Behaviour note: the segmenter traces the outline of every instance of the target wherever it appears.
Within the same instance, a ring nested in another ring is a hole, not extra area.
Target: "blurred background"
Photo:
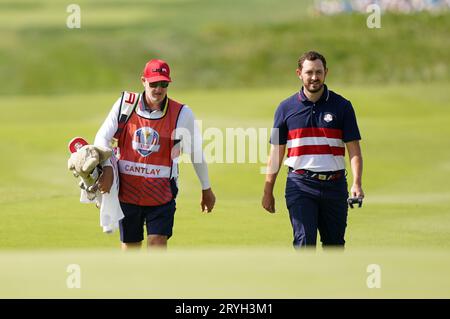
[[[363,208],[349,211],[346,253],[378,251],[376,258],[369,254],[355,259],[341,258],[340,271],[350,271],[357,277],[344,296],[357,296],[365,287],[365,266],[369,262],[382,262],[384,253],[390,250],[390,265],[395,265],[387,279],[397,289],[379,296],[402,296],[406,289],[414,296],[448,297],[448,275],[450,239],[450,101],[450,2],[446,0],[315,1],[297,0],[116,0],[77,1],[80,11],[80,28],[68,28],[73,21],[72,2],[52,0],[0,0],[0,153],[0,259],[2,263],[3,297],[12,291],[19,297],[25,294],[20,278],[35,261],[45,269],[55,269],[46,265],[44,260],[54,260],[55,255],[18,255],[22,252],[47,250],[66,253],[68,249],[119,249],[119,234],[107,235],[102,233],[97,209],[92,205],[80,205],[77,183],[67,169],[67,142],[75,136],[82,136],[91,141],[115,101],[123,90],[141,92],[140,75],[145,63],[151,58],[162,58],[170,63],[173,81],[169,89],[170,96],[189,105],[205,129],[216,128],[223,132],[228,128],[271,128],[274,112],[279,102],[301,88],[295,73],[298,58],[304,51],[317,50],[326,56],[329,69],[327,83],[331,89],[352,101],[358,118],[364,159],[363,186],[366,196]],[[255,284],[270,274],[273,284],[282,283],[275,292],[265,285],[259,296],[295,297],[308,296],[308,284],[314,285],[318,296],[328,288],[328,296],[339,296],[346,287],[330,288],[322,275],[335,259],[317,260],[302,274],[294,265],[303,257],[275,253],[265,254],[267,247],[291,249],[292,231],[284,201],[285,168],[280,172],[275,190],[277,214],[265,213],[260,204],[264,180],[260,170],[265,162],[237,164],[210,163],[210,181],[218,199],[213,214],[200,213],[200,185],[190,164],[182,164],[174,234],[169,243],[170,249],[209,249],[242,247],[244,254],[234,256],[230,276],[212,276],[223,281],[246,278],[243,263],[251,266],[253,278],[242,295],[247,298],[257,291]],[[228,257],[201,254],[184,256],[194,273],[199,261],[205,267],[213,258],[219,268],[205,271],[218,271]],[[374,3],[381,9],[380,28],[369,28],[372,11],[366,9]],[[230,281],[223,293],[214,288],[216,298],[241,289]],[[79,257],[96,269],[102,269],[93,255]],[[302,293],[290,285],[300,274],[305,285]],[[30,282],[27,296],[37,296],[42,290]],[[99,295],[91,289],[91,296],[102,296],[108,289],[101,287]],[[116,264],[117,260],[110,256],[104,267]],[[407,288],[401,288],[408,278],[416,279]],[[200,294],[190,291],[183,296],[205,296]],[[247,252],[262,248],[257,256]],[[205,137],[204,145],[215,142]],[[275,276],[285,270],[282,280]],[[173,297],[174,289],[163,295]],[[58,287],[60,278],[52,277]],[[408,252],[415,255],[402,258]]]
[[[215,0],[186,0],[76,1],[81,10],[81,28],[68,29],[65,22],[71,14],[65,11],[72,2],[51,0],[32,1],[13,1],[1,0],[1,62],[2,82],[0,93],[4,95],[55,94],[122,90],[135,84],[146,60],[152,57],[163,57],[173,66],[174,88],[219,88],[280,87],[293,84],[297,58],[304,50],[315,49],[324,53],[330,64],[329,83],[356,84],[422,83],[448,81],[450,74],[448,63],[449,2],[445,0],[393,0],[389,1],[345,0],[316,1],[284,0],[277,2],[266,0],[231,1]],[[381,29],[369,29],[366,24],[369,14],[365,10],[370,3],[379,4],[382,11]]]

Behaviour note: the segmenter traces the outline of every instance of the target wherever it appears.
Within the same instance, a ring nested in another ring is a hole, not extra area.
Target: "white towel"
[[[100,225],[103,229],[103,233],[113,233],[119,226],[119,221],[124,217],[119,201],[118,197],[119,189],[119,177],[118,172],[117,159],[113,156],[110,160],[113,169],[114,177],[113,184],[109,193],[102,194],[98,191],[95,200],[89,200],[85,190],[81,190],[80,202],[85,203],[96,203],[100,208]]]

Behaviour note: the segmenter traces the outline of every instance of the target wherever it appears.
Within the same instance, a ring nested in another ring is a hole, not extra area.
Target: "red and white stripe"
[[[285,162],[285,164],[295,169],[306,169],[316,171],[333,171],[345,169],[345,145],[342,139],[342,130],[325,128],[303,128],[289,131],[287,144],[288,152],[288,157]]]

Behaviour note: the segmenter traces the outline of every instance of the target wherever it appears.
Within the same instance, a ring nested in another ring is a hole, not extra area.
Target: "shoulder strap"
[[[118,120],[118,128],[114,136],[115,139],[118,140],[123,130],[133,111],[138,103],[140,98],[140,94],[138,93],[124,91],[122,94],[120,109]]]

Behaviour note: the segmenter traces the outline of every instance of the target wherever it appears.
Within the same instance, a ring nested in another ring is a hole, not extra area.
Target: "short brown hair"
[[[313,61],[317,59],[321,60],[325,70],[326,68],[326,61],[324,56],[319,53],[315,51],[307,51],[309,52],[305,52],[298,60],[298,67],[301,71],[303,64],[303,62],[306,60]]]

